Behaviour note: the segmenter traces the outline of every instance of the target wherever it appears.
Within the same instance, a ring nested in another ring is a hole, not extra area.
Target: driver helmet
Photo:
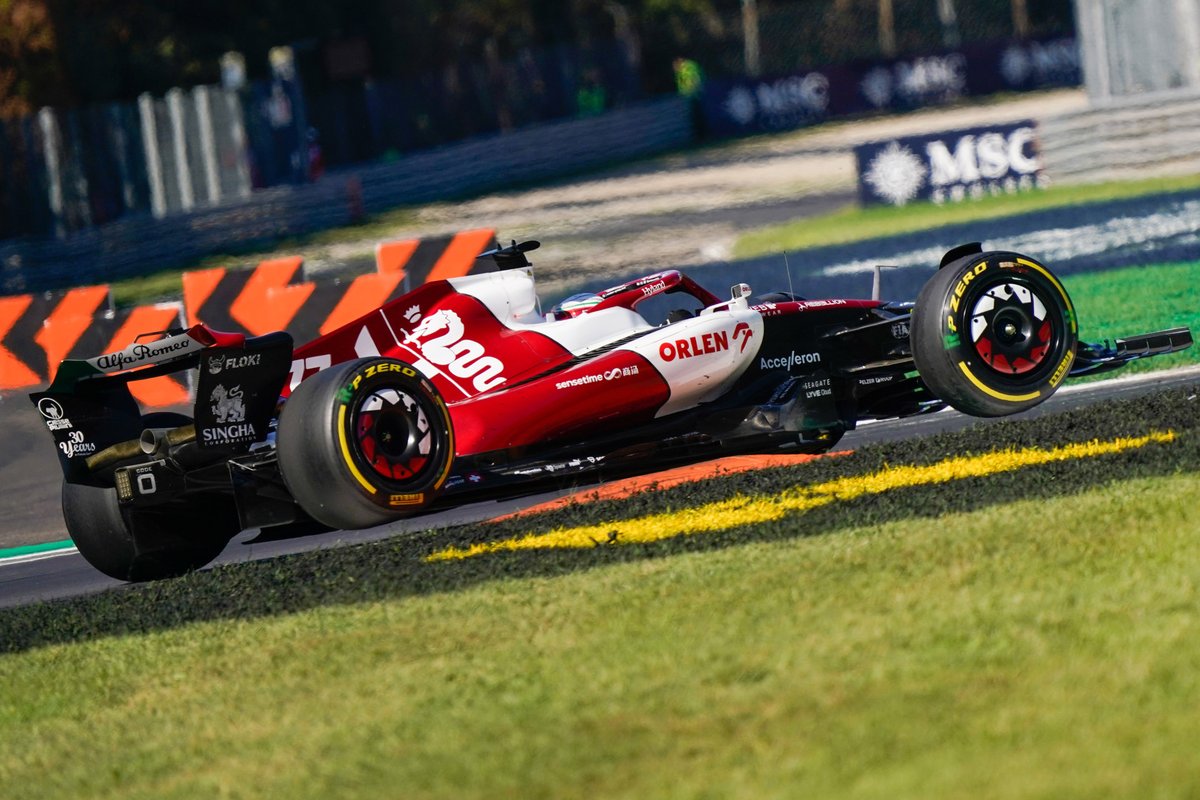
[[[552,319],[559,320],[577,317],[587,312],[602,301],[602,296],[592,293],[579,293],[566,298],[554,306],[551,310]]]

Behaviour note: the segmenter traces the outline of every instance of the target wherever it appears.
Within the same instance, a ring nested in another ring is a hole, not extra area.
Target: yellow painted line
[[[345,426],[346,406],[342,404],[339,408],[337,427],[340,447],[345,463],[358,482],[371,494],[375,494],[378,490],[365,479],[354,463],[348,447],[345,432]]]
[[[898,466],[867,475],[847,477],[812,486],[792,489],[775,496],[739,497],[702,506],[590,526],[556,529],[549,532],[472,545],[466,548],[451,547],[426,556],[429,562],[459,560],[491,553],[566,548],[587,548],[608,544],[648,543],[681,536],[715,532],[749,524],[760,524],[832,503],[893,490],[980,477],[1048,463],[1101,456],[1139,448],[1149,444],[1175,441],[1174,431],[1151,433],[1145,436],[1075,444],[1049,449],[1038,448],[1010,449],[981,455],[955,457],[927,466]]]

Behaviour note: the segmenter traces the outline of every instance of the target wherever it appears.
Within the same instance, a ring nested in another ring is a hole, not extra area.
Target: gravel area
[[[727,260],[736,237],[751,228],[810,216],[855,202],[854,144],[870,140],[1031,118],[1035,119],[1083,109],[1088,104],[1083,90],[1061,90],[1009,98],[983,105],[942,108],[889,117],[833,123],[795,133],[757,137],[659,157],[547,186],[491,194],[464,202],[431,204],[416,209],[411,222],[394,230],[395,238],[438,234],[479,227],[495,227],[502,240],[537,238],[544,244],[535,260],[541,290],[549,296],[583,275],[626,272],[641,265],[646,271]],[[305,253],[309,269],[315,272],[359,268],[371,261],[375,239],[308,248]]]

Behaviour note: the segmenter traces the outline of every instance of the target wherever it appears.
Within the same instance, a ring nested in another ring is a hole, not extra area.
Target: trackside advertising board
[[[756,78],[714,78],[705,82],[700,98],[707,134],[718,138],[794,129],[845,116],[918,109],[1001,92],[1015,92],[1080,85],[1081,75],[1078,48],[1073,37],[1041,41],[1017,41],[974,45],[957,50],[890,60],[862,61]]]
[[[903,205],[916,199],[942,203],[997,194],[1008,194],[1045,186],[1037,143],[1035,121],[1026,121],[948,131],[932,134],[865,143],[854,148],[857,165],[859,199],[863,206],[882,204]]]

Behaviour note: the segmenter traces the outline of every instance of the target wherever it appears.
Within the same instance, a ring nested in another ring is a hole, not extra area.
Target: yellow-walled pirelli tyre
[[[988,417],[1008,415],[1031,408],[1049,398],[1063,382],[1074,361],[1078,332],[1074,308],[1063,285],[1045,266],[1031,258],[1010,252],[977,252],[947,263],[925,284],[916,301],[911,327],[912,350],[919,374],[934,394],[966,414]]]
[[[369,527],[416,513],[434,501],[448,477],[454,454],[453,429],[446,404],[433,384],[408,363],[386,358],[369,358],[338,364],[305,380],[291,394],[280,414],[276,439],[279,467],[284,481],[299,506],[314,519],[333,528],[354,529]]]

